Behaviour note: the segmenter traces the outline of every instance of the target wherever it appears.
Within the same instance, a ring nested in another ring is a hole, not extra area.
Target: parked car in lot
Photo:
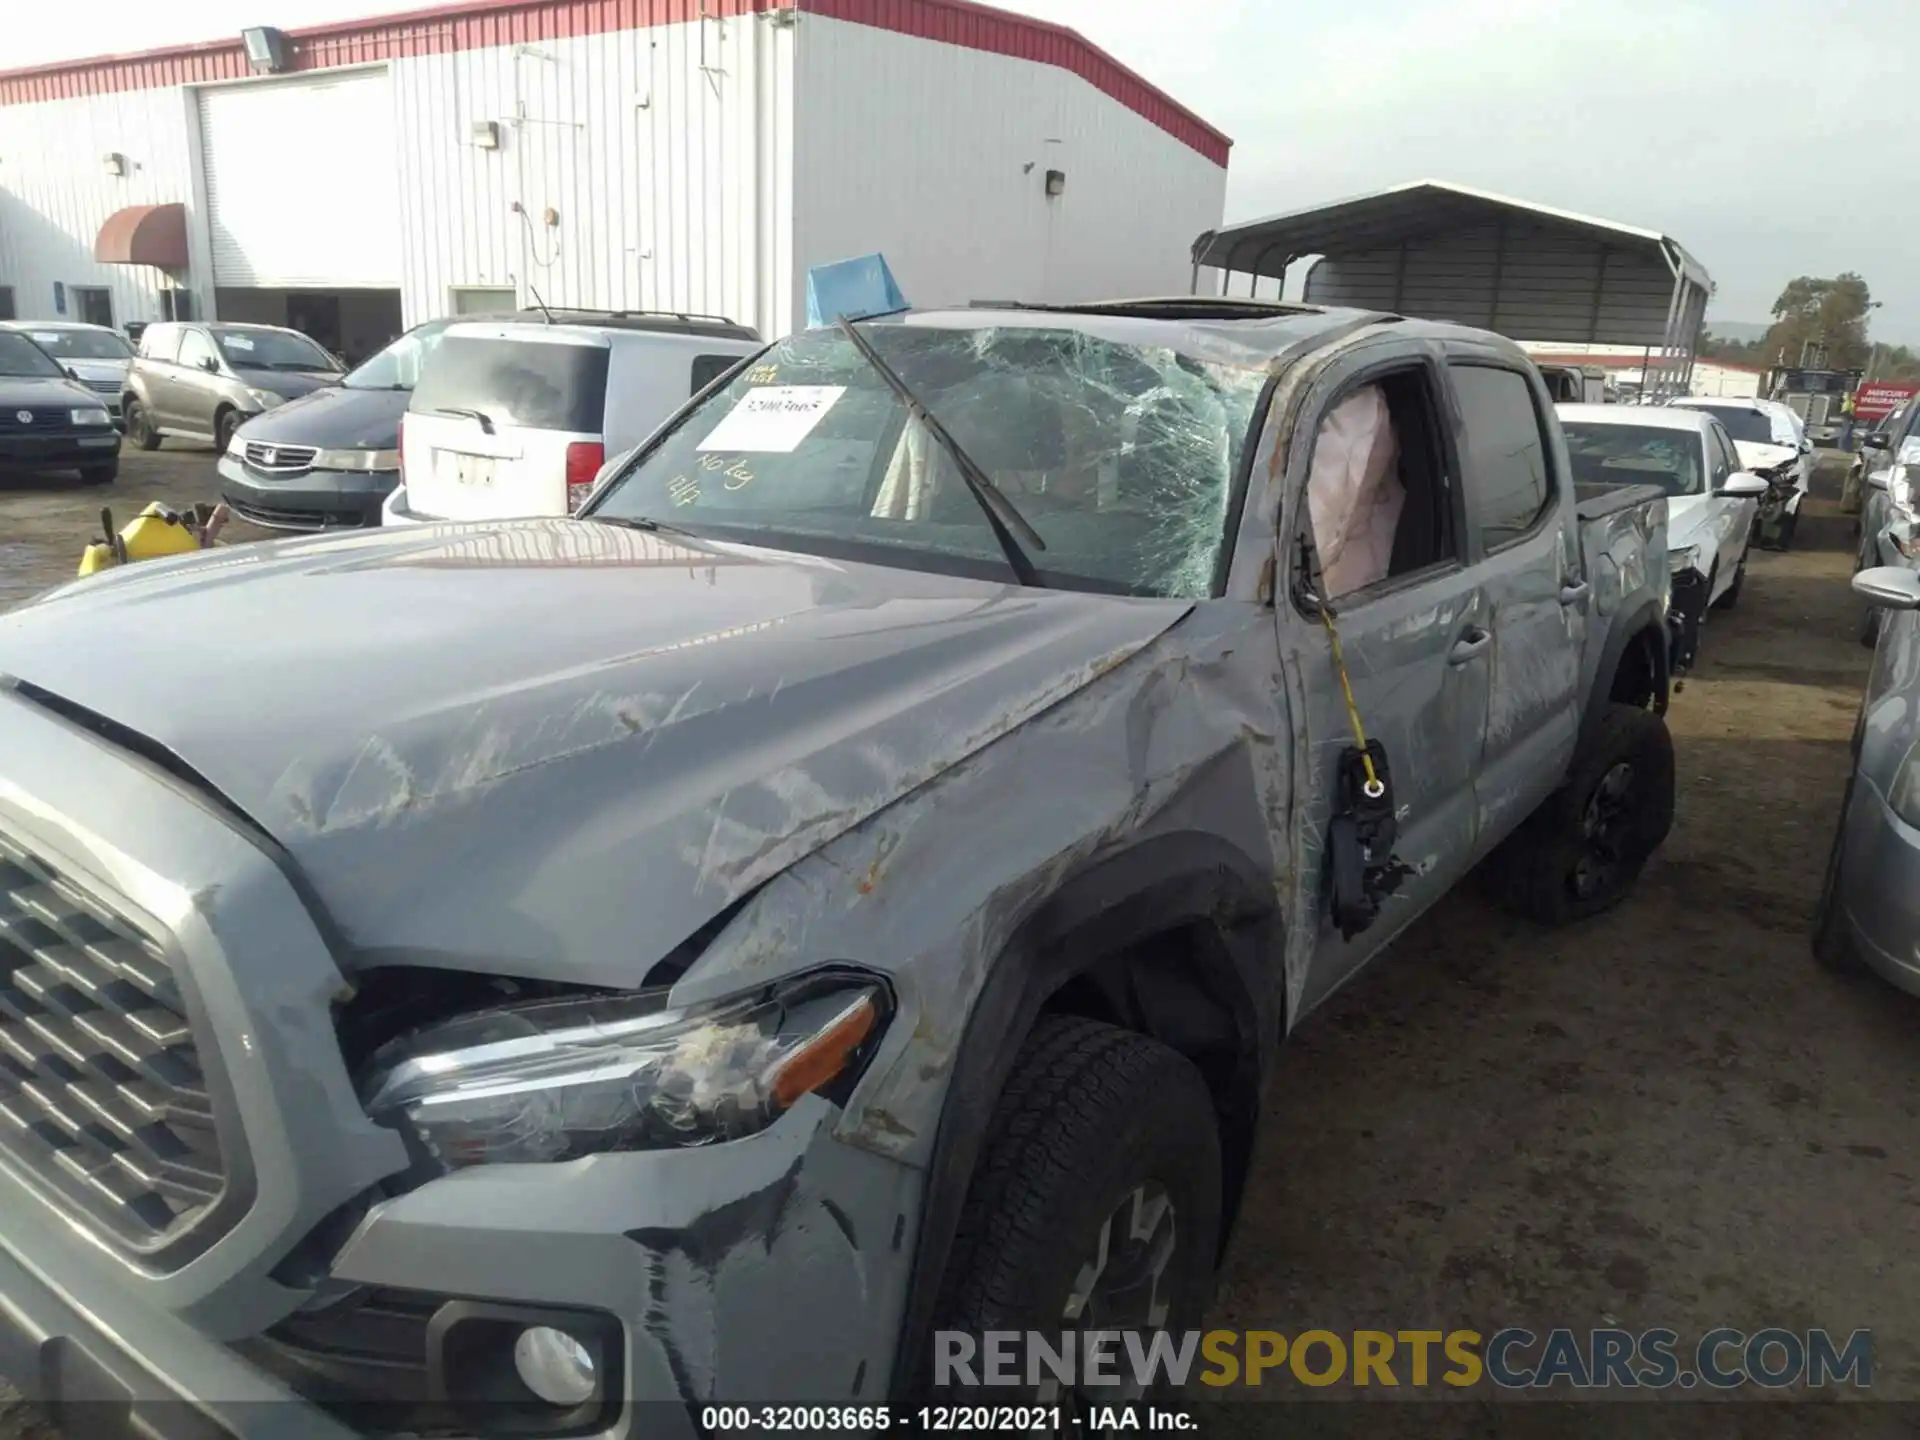
[[[1479,330],[1353,311],[1186,297],[1074,307],[917,312],[793,336],[677,414],[596,492],[581,516],[286,541],[231,559],[156,560],[78,582],[0,618],[0,937],[11,947],[0,997],[33,1018],[0,1078],[15,1125],[0,1127],[0,1354],[88,1356],[11,1377],[56,1402],[108,1372],[143,1394],[186,1395],[233,1433],[334,1433],[324,1416],[268,1401],[381,1402],[384,1430],[592,1434],[640,1399],[659,1434],[699,1434],[692,1403],[902,1399],[927,1393],[934,1331],[1195,1328],[1203,1313],[1281,1037],[1477,865],[1505,903],[1547,922],[1586,916],[1624,897],[1673,817],[1664,614],[1667,499],[1650,487],[1579,496],[1543,380],[1514,344]],[[597,362],[536,340],[525,394]]]
[[[1678,619],[1673,667],[1678,672],[1694,664],[1708,608],[1736,605],[1745,580],[1748,548],[1758,498],[1768,491],[1768,481],[1742,470],[1734,444],[1712,412],[1675,407],[1625,407],[1614,405],[1560,405],[1558,409],[1577,483],[1598,485],[1657,484],[1668,496],[1668,537],[1672,612]]]
[[[9,321],[0,325],[24,332],[63,367],[69,375],[95,394],[117,425],[121,418],[121,398],[133,355],[132,347],[115,331],[107,327],[70,321]]]
[[[1904,990],[1920,995],[1920,572],[1906,564],[1868,567],[1852,577],[1854,590],[1883,613],[1873,666],[1852,744],[1853,768],[1848,779],[1816,914],[1813,949],[1820,962],[1835,970],[1870,969]]]
[[[76,472],[86,483],[107,484],[117,475],[119,438],[102,398],[79,381],[24,331],[0,327],[0,475]]]
[[[400,482],[400,424],[424,363],[455,318],[423,322],[343,377],[338,386],[318,390],[246,422],[238,429],[219,463],[223,497],[243,518],[272,529],[311,530],[380,524],[383,504]],[[753,329],[717,319],[651,312],[528,309],[512,315],[466,318],[503,320],[537,317],[557,323],[584,323],[651,333],[718,334],[759,343]]]
[[[122,414],[128,438],[144,450],[157,449],[165,436],[207,443],[224,454],[236,429],[248,418],[319,388],[337,383],[343,370],[338,361],[308,337],[283,327],[248,324],[163,322],[148,325],[128,374]]]
[[[402,482],[383,506],[383,523],[565,515],[578,508],[608,460],[638,445],[675,410],[764,345],[752,329],[723,321],[635,328],[598,322],[464,322],[445,332],[409,402],[401,442]]]

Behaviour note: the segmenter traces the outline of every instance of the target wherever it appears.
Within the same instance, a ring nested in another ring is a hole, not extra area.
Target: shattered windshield
[[[1189,599],[1213,593],[1239,466],[1265,373],[1209,363],[1163,348],[1117,343],[1068,328],[986,326],[956,329],[878,323],[861,332],[1046,542],[1029,556],[1046,585]],[[952,462],[849,341],[836,331],[817,330],[775,344],[723,389],[685,413],[665,440],[626,471],[591,509],[602,519],[655,521],[700,535],[900,565],[1000,577],[1007,562],[984,513]]]
[[[1658,484],[1672,497],[1703,493],[1701,436],[1696,432],[1668,427],[1638,426],[1570,421],[1564,427],[1576,483],[1608,485]]]

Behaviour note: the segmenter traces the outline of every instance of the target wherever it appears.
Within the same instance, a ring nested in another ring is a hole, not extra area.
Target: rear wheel
[[[1675,778],[1672,742],[1663,717],[1649,710],[1613,703],[1575,761],[1566,782],[1490,856],[1484,876],[1493,898],[1510,911],[1545,924],[1562,924],[1596,914],[1616,904],[1630,892],[1646,862],[1670,832],[1673,817]]]
[[[1054,1348],[1090,1331],[1184,1331],[1198,1327],[1210,1295],[1221,1222],[1221,1154],[1211,1097],[1195,1066],[1168,1046],[1139,1034],[1078,1017],[1044,1017],[1029,1036],[994,1109],[965,1201],[936,1312],[935,1328],[980,1338],[991,1330],[1040,1332]],[[1045,1378],[1030,1398],[1083,1419],[1090,1405],[1139,1399],[1144,1391],[1122,1359],[1114,1386],[1073,1387]],[[951,1395],[960,1378],[934,1372],[929,1378],[933,1390]]]
[[[162,438],[154,427],[152,420],[144,404],[137,400],[130,399],[125,402],[124,420],[126,436],[143,451],[154,451],[160,447]]]

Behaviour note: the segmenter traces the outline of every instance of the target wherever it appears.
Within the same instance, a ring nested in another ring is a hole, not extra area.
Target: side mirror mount
[[[639,447],[633,446],[617,454],[605,462],[596,474],[593,484],[596,490],[606,480],[625,465]]]
[[[1803,437],[1799,442],[1799,452],[1803,455],[1808,455],[1813,453],[1815,448],[1810,438]]]
[[[1920,572],[1901,566],[1876,566],[1857,572],[1851,581],[1853,590],[1876,607],[1893,610],[1910,611],[1920,608]]]
[[[210,373],[217,373],[219,369],[219,362],[217,358],[212,356],[206,356],[200,362],[200,368]]]
[[[1891,436],[1885,431],[1876,430],[1865,436],[1860,443],[1862,449],[1869,450],[1885,450],[1891,448]]]
[[[1739,498],[1760,497],[1770,489],[1770,483],[1749,471],[1735,471],[1722,484],[1717,493],[1724,496]]]
[[[63,365],[62,369],[67,377],[76,380],[80,379],[78,371],[73,367],[69,365]]]

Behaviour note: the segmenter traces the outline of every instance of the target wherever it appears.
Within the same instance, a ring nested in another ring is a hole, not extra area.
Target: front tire
[[[155,428],[144,404],[136,400],[129,399],[125,402],[124,411],[125,434],[140,450],[152,452],[160,448],[162,438]]]
[[[230,409],[222,409],[215,416],[215,454],[224,455],[240,422],[240,418],[236,412]]]
[[[1134,1331],[1198,1329],[1210,1297],[1222,1215],[1220,1143],[1210,1093],[1195,1066],[1169,1047],[1143,1035],[1079,1017],[1049,1016],[1035,1024],[997,1101],[969,1187],[937,1306],[935,1328],[980,1338],[989,1330],[1040,1332],[1055,1347],[1070,1333],[1100,1329]],[[1138,1386],[1100,1386],[1063,1394],[1045,1375],[1033,1401],[1083,1413],[1088,1403],[1120,1403],[1141,1397]],[[945,1396],[964,1389],[934,1369],[930,1389]],[[1115,1372],[1133,1380],[1122,1359]]]
[[[1490,894],[1503,908],[1546,925],[1561,925],[1600,913],[1626,898],[1645,864],[1670,831],[1674,813],[1675,773],[1672,740],[1662,716],[1635,706],[1612,703],[1591,738],[1583,744],[1565,782],[1490,856],[1485,873]]]
[[[1726,591],[1718,600],[1713,602],[1712,608],[1724,611],[1735,609],[1746,577],[1747,560],[1743,556]]]

